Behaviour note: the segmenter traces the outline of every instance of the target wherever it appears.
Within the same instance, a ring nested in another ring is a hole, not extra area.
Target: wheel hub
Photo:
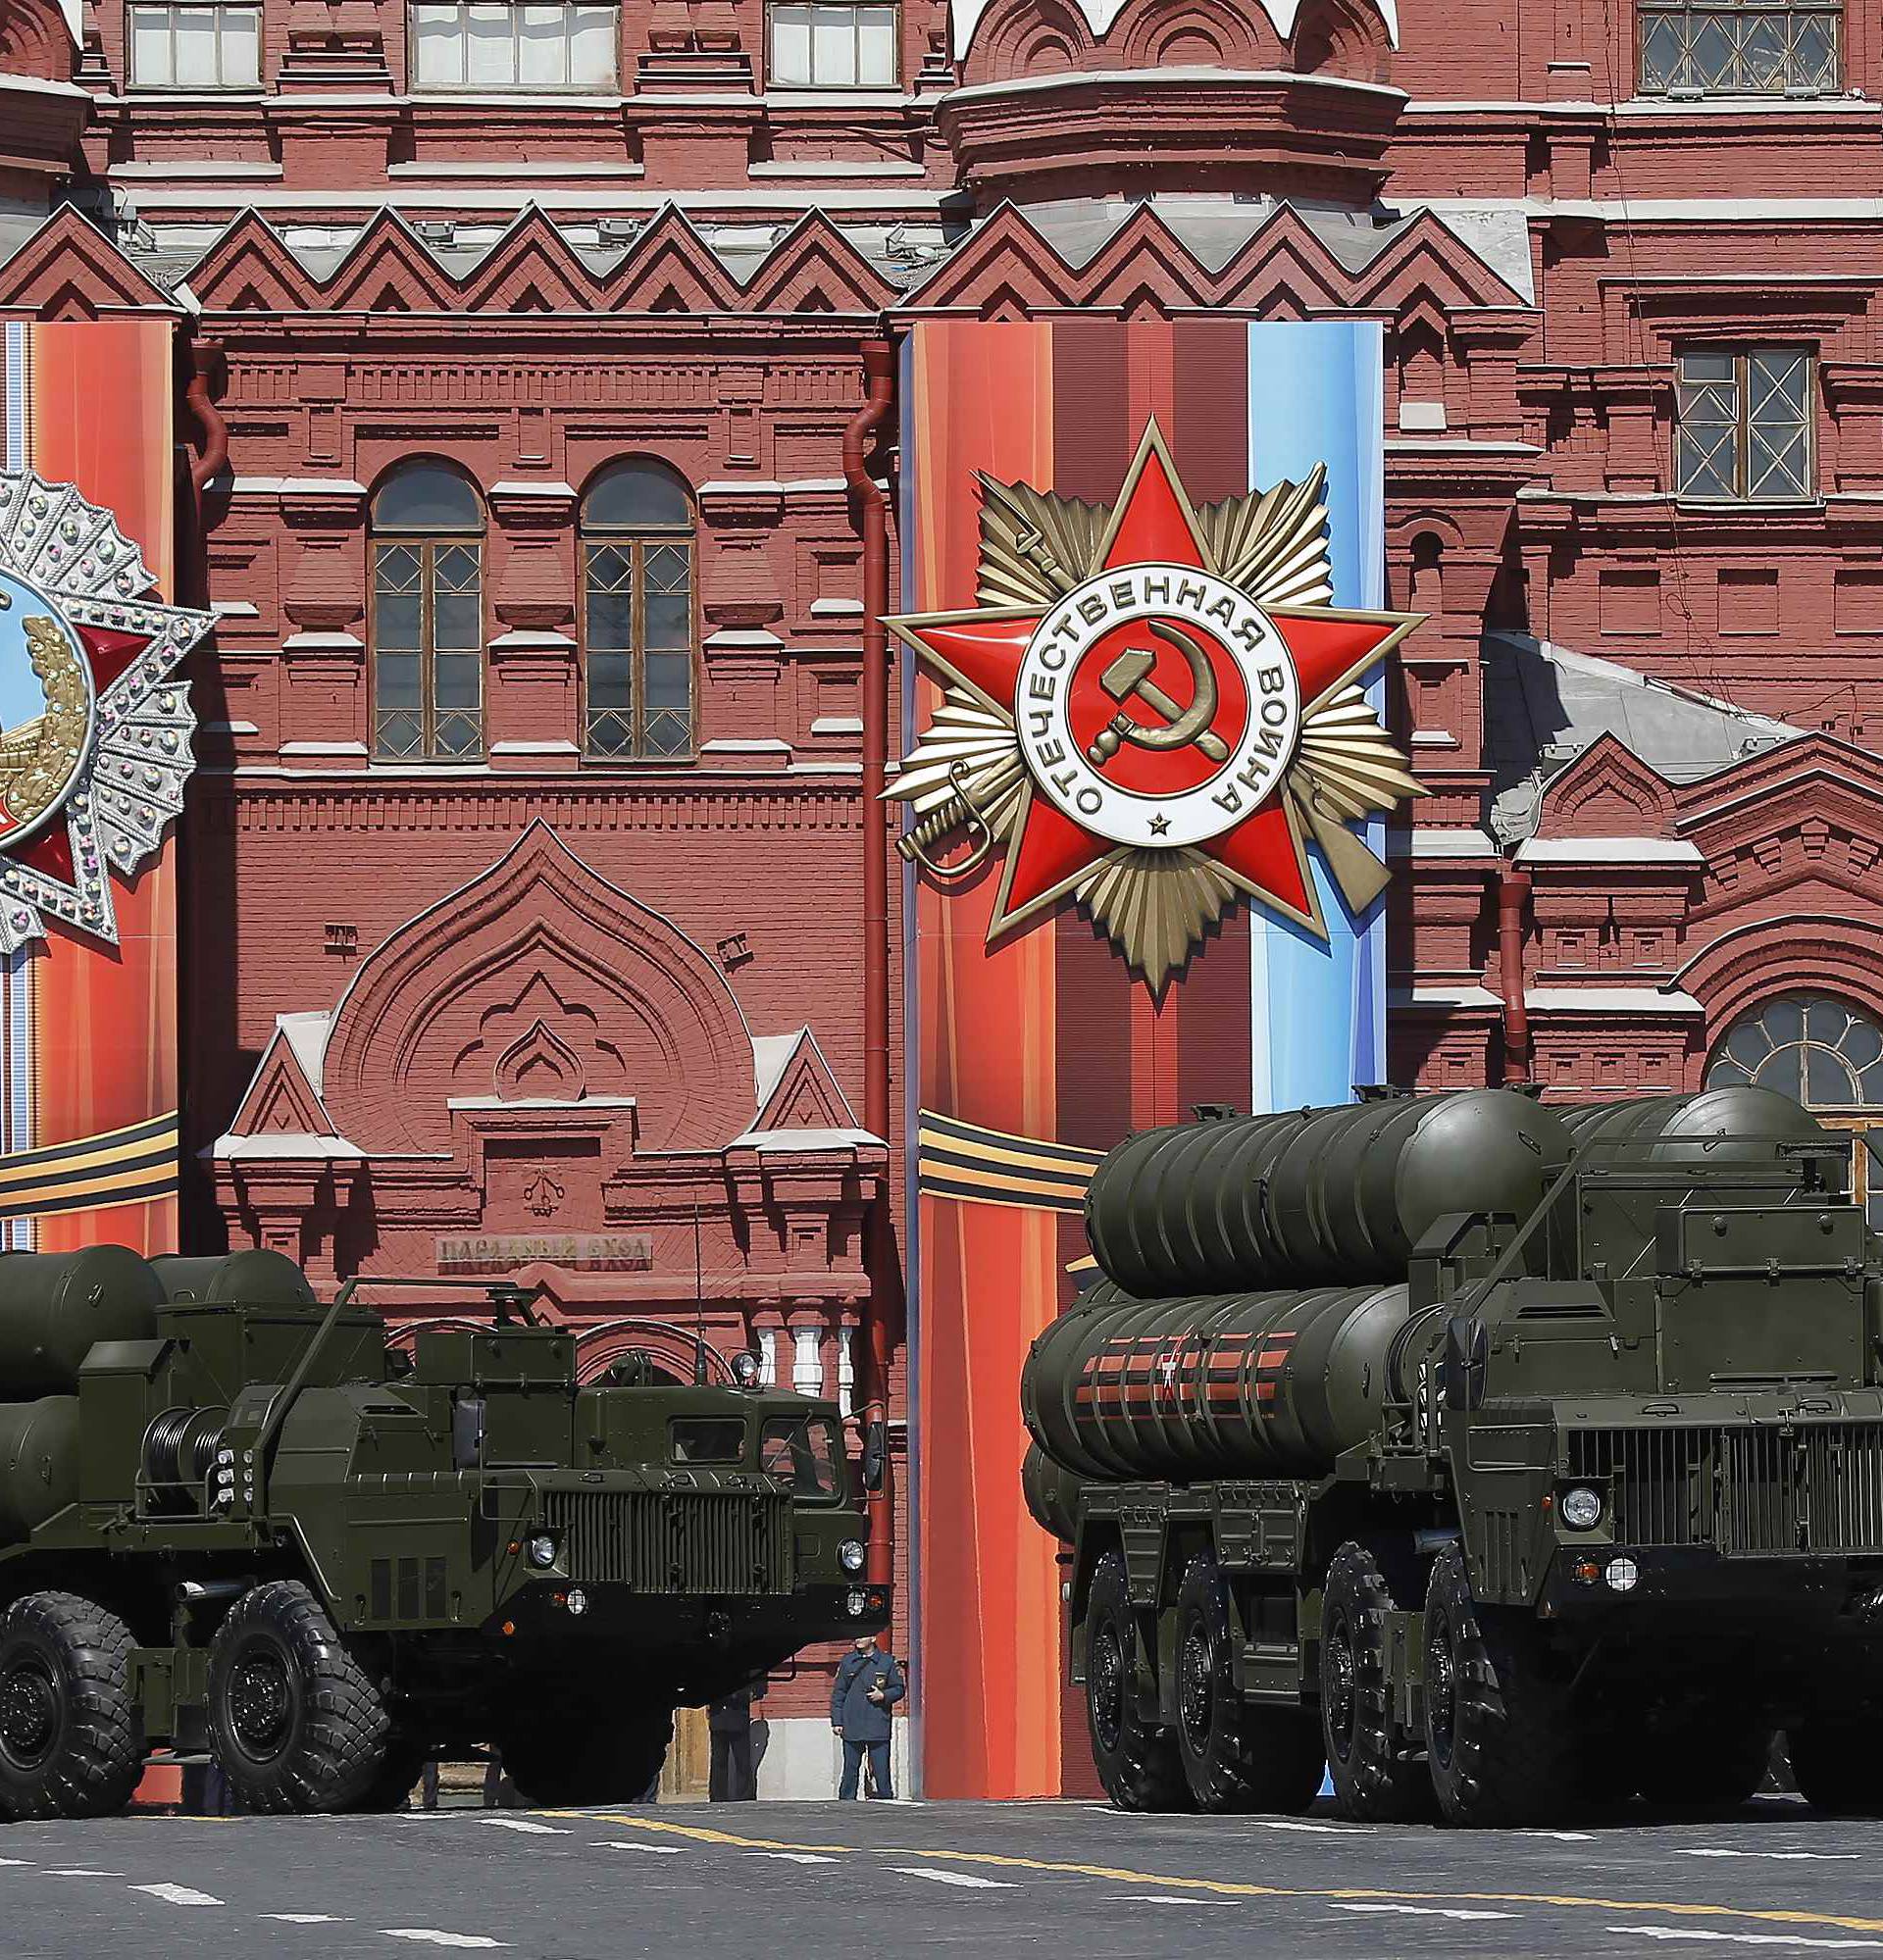
[[[41,1760],[53,1742],[59,1725],[59,1696],[49,1672],[37,1656],[17,1661],[0,1680],[0,1746],[18,1764],[30,1767]]]
[[[1345,1762],[1354,1741],[1357,1707],[1355,1684],[1356,1670],[1349,1623],[1342,1616],[1324,1637],[1328,1659],[1327,1705],[1327,1724],[1329,1735]]]
[[[1434,1752],[1442,1762],[1449,1762],[1451,1756],[1456,1709],[1456,1684],[1454,1664],[1449,1641],[1435,1640],[1428,1646],[1426,1666],[1426,1693],[1429,1715],[1431,1743]]]
[[[1122,1729],[1125,1671],[1123,1652],[1115,1627],[1104,1625],[1094,1642],[1088,1665],[1088,1693],[1093,1722],[1103,1746],[1108,1750],[1116,1746]]]
[[[1179,1661],[1180,1713],[1186,1735],[1193,1747],[1200,1752],[1206,1745],[1211,1728],[1215,1699],[1213,1653],[1211,1645],[1199,1627],[1194,1626],[1187,1632]]]
[[[244,1659],[232,1672],[229,1692],[229,1713],[236,1735],[245,1747],[262,1752],[271,1749],[280,1740],[288,1725],[291,1701],[285,1671],[278,1658],[265,1653]]]

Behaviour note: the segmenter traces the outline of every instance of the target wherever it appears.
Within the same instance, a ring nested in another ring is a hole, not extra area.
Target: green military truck
[[[62,1255],[0,1254],[0,1814],[10,1819],[106,1814],[126,1805],[152,1751],[209,1751],[245,1808],[261,1811],[367,1811],[402,1801],[425,1759],[462,1745],[495,1744],[517,1788],[535,1802],[607,1802],[639,1796],[660,1771],[676,1704],[699,1704],[746,1684],[807,1643],[884,1627],[890,1600],[860,1579],[865,1553],[835,1405],[740,1385],[655,1384],[632,1362],[593,1386],[578,1382],[572,1335],[531,1323],[523,1299],[497,1286],[491,1318],[419,1333],[411,1356],[389,1349],[384,1323],[345,1285],[325,1309],[293,1263],[268,1251],[148,1261],[110,1244]]]
[[[1112,1801],[1127,1809],[1300,1810],[1329,1771],[1342,1809],[1355,1819],[1543,1825],[1636,1795],[1662,1805],[1730,1806],[1754,1792],[1781,1728],[1804,1795],[1831,1811],[1883,1810],[1883,1260],[1849,1190],[1852,1141],[1767,1090],[1738,1088],[1555,1110],[1508,1090],[1369,1100],[1341,1109],[1203,1120],[1132,1136],[1098,1166],[1086,1218],[1101,1280],[1036,1342],[1023,1378],[1029,1507],[1063,1545],[1074,1678],[1086,1685],[1093,1755]]]

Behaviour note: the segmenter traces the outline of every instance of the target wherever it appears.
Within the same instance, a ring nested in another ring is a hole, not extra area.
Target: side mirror
[[[888,1459],[888,1431],[886,1422],[879,1420],[868,1423],[865,1430],[861,1468],[861,1479],[865,1490],[874,1491],[883,1488]]]
[[[1489,1339],[1484,1324],[1476,1318],[1453,1317],[1448,1324],[1445,1359],[1445,1401],[1448,1409],[1472,1413],[1485,1401]]]

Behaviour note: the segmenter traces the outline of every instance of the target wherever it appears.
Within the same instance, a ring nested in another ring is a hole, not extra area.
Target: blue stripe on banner
[[[1301,479],[1320,462],[1325,465],[1335,604],[1372,610],[1384,602],[1384,531],[1382,329],[1378,322],[1251,323],[1248,328],[1249,482],[1260,490],[1283,478]],[[1258,1111],[1349,1101],[1355,1086],[1380,1081],[1385,1074],[1385,936],[1383,905],[1355,920],[1313,852],[1310,861],[1330,937],[1325,944],[1290,922],[1257,909],[1252,918],[1251,956],[1252,1109]],[[1376,709],[1384,708],[1384,671],[1367,684]],[[1384,824],[1368,826],[1368,842],[1383,852]]]

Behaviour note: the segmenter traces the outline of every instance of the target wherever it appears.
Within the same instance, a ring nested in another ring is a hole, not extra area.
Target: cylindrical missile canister
[[[79,1483],[78,1397],[62,1395],[0,1407],[0,1542],[16,1542],[77,1499]]]
[[[252,1247],[218,1256],[160,1255],[151,1261],[169,1300],[179,1304],[316,1305],[319,1299],[301,1269],[283,1253]]]
[[[13,1401],[76,1390],[78,1370],[94,1342],[151,1337],[156,1332],[155,1309],[164,1302],[164,1286],[150,1264],[124,1246],[105,1244],[61,1254],[0,1253],[0,1398]]]
[[[1783,1141],[1808,1141],[1826,1134],[1817,1118],[1793,1098],[1774,1090],[1743,1084],[1677,1096],[1646,1097],[1565,1107],[1559,1113],[1578,1149],[1591,1144],[1583,1166],[1597,1170],[1632,1164],[1643,1167],[1675,1164],[1746,1167],[1777,1161]]]
[[[1570,1154],[1570,1136],[1556,1113],[1509,1090],[1485,1090],[1189,1124],[1142,1132],[1115,1148],[1094,1172],[1085,1207],[1088,1231],[1097,1263],[1126,1292],[1147,1298],[1263,1286],[1382,1282],[1402,1278],[1412,1250],[1434,1220],[1452,1211],[1527,1216]]]
[[[1194,1480],[1234,1475],[1314,1475],[1328,1472],[1338,1454],[1375,1433],[1386,1390],[1386,1352],[1407,1314],[1406,1288],[1397,1285],[1324,1288],[1154,1301],[1115,1300],[1096,1311],[1068,1314],[1038,1337],[1022,1374],[1022,1409],[1032,1437],[1052,1464],[1075,1478]]]

